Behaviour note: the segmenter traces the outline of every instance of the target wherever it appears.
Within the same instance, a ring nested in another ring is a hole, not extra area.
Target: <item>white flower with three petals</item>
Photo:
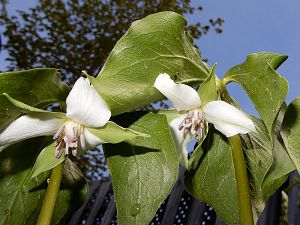
[[[7,95],[6,96],[10,101],[19,107],[28,110],[28,115],[22,116],[11,123],[0,133],[0,151],[10,145],[23,140],[39,136],[47,136],[54,135],[55,155],[58,159],[63,153],[67,154],[70,152],[76,156],[79,150],[79,152],[88,148],[93,148],[103,143],[110,142],[102,139],[93,134],[103,127],[108,125],[114,129],[116,129],[121,132],[125,131],[125,129],[120,127],[109,120],[111,116],[111,112],[106,103],[90,83],[88,79],[82,77],[77,80],[68,96],[66,100],[66,113],[54,112],[50,112],[32,107],[13,99]],[[126,128],[126,132],[129,131],[133,133],[135,132]],[[122,136],[121,139],[116,141],[115,143],[122,141]]]
[[[183,84],[176,84],[167,73],[163,73],[158,75],[153,86],[157,89],[166,97],[171,101],[176,110],[180,112],[177,118],[173,119],[169,124],[176,143],[180,161],[183,166],[188,167],[187,146],[193,136],[199,141],[202,140],[203,133],[207,127],[207,123],[212,123],[216,129],[223,133],[226,137],[230,137],[240,133],[245,134],[252,131],[255,131],[255,126],[251,119],[244,113],[233,106],[223,101],[212,101],[202,106],[198,93],[190,86]]]

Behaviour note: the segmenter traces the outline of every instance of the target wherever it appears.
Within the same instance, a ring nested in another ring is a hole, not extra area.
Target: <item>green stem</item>
[[[252,209],[249,181],[247,173],[246,165],[239,135],[236,135],[229,138],[229,141],[231,145],[235,174],[237,185],[238,197],[240,212],[240,225],[253,225],[254,223]],[[235,104],[234,103],[226,88],[226,83],[221,79],[217,84],[218,89],[222,100],[223,100],[231,104]]]
[[[234,165],[236,179],[238,192],[238,197],[240,212],[240,225],[252,225],[254,224],[253,217],[251,201],[250,194],[249,182],[247,174],[246,166],[239,135],[236,135],[229,138],[230,143],[232,147],[232,153]]]
[[[37,225],[50,225],[52,217],[56,202],[59,191],[61,181],[63,173],[64,164],[63,162],[53,168],[51,173],[50,180],[44,199],[42,207],[38,218]]]
[[[230,104],[234,104],[234,103],[226,88],[226,85],[223,80],[218,80],[217,84],[217,88],[219,92],[221,99],[225,101]]]
[[[185,83],[198,82],[203,81],[201,79],[195,78],[190,78],[192,79],[187,79],[176,82],[177,83]]]

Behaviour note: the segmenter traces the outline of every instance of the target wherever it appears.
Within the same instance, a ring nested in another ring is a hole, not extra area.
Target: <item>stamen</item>
[[[77,156],[78,148],[86,149],[85,148],[85,142],[83,133],[83,126],[77,122],[73,121],[68,121],[64,123],[64,124],[57,132],[54,136],[53,139],[55,140],[55,144],[54,145],[56,149],[55,154],[55,158],[60,158],[63,152],[68,155],[70,150],[74,156]],[[80,146],[78,142],[78,141],[80,140]]]
[[[76,157],[77,155],[77,148],[72,150],[72,155]]]
[[[64,142],[62,141],[57,143],[56,142],[56,147],[55,156],[56,158],[60,158],[63,152],[64,148]]]
[[[180,124],[178,128],[181,132],[182,129],[185,136],[186,135],[189,133],[191,134],[199,141],[201,140],[203,136],[203,132],[205,125],[204,126],[205,120],[204,115],[202,111],[199,109],[195,109],[197,110],[191,110]]]
[[[58,139],[59,135],[60,137],[63,132],[65,128],[65,125],[61,126],[60,128],[54,136],[53,138],[54,140]]]
[[[59,159],[61,156],[63,152],[63,149],[59,150],[56,150],[55,153],[55,157]]]
[[[65,140],[65,154],[69,154],[69,148],[70,148],[68,140],[67,143]],[[67,139],[67,138],[66,137],[66,139]]]
[[[77,127],[73,127],[73,134],[74,132],[73,140],[71,141],[76,142],[77,140],[78,132],[78,128]]]
[[[82,149],[85,150],[86,148],[85,139],[83,133],[81,133],[80,138],[80,144]]]

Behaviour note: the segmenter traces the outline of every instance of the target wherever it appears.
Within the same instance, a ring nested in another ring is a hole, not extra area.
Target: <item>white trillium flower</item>
[[[93,148],[101,144],[106,142],[90,132],[91,131],[97,132],[97,129],[105,126],[108,122],[111,116],[111,112],[106,103],[90,83],[88,79],[82,77],[77,80],[68,96],[66,100],[66,113],[54,112],[50,112],[32,107],[13,99],[7,96],[10,101],[17,104],[21,108],[26,109],[29,113],[17,119],[6,127],[0,134],[0,151],[10,145],[23,140],[39,136],[45,136],[54,135],[53,139],[55,140],[55,155],[58,159],[63,153],[68,154],[70,150],[75,157],[78,151],[84,150],[87,148]],[[119,129],[118,131],[124,132],[126,130],[111,122],[109,122],[110,128]]]
[[[173,119],[169,124],[176,144],[181,164],[187,168],[188,166],[187,145],[193,136],[199,141],[203,139],[203,134],[207,128],[207,123],[212,123],[216,129],[223,133],[226,137],[230,137],[240,133],[245,134],[252,131],[255,131],[255,126],[251,119],[247,115],[230,104],[223,101],[212,101],[202,106],[198,93],[190,86],[183,84],[176,84],[167,73],[163,73],[158,75],[153,86],[156,88],[171,101],[173,105],[180,113],[177,118]]]

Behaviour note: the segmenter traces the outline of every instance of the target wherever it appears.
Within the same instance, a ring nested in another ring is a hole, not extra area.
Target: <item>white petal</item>
[[[64,123],[64,119],[59,119],[55,117],[51,116],[47,113],[46,114],[40,113],[35,113],[23,116],[14,121],[5,128],[0,134],[0,150],[1,150],[12,144],[16,143],[23,140],[35,137],[42,136],[54,135],[62,125]]]
[[[84,129],[84,136],[87,149],[90,149],[95,148],[101,144],[105,143],[105,142],[89,132],[87,129]]]
[[[206,104],[203,109],[207,121],[214,124],[215,128],[221,132],[228,137],[238,134],[238,133],[245,134],[252,131],[256,131],[255,126],[251,119],[244,113],[233,106],[223,101],[213,101]]]
[[[155,81],[154,86],[156,88],[165,96],[170,100],[175,108],[180,111],[183,110],[188,110],[201,105],[201,103],[200,98],[198,94],[194,89],[187,85],[183,84],[177,84],[172,80],[168,74],[164,73],[159,75],[158,76]]]
[[[176,145],[178,155],[180,164],[186,168],[188,169],[188,155],[187,144],[192,140],[191,135],[184,135],[183,131],[181,131],[179,130],[179,126],[182,121],[186,116],[187,115],[184,115],[171,121],[169,125],[170,127],[173,138]]]
[[[90,83],[88,79],[81,77],[76,82],[73,88],[69,94],[66,100],[67,110],[67,117],[77,121],[86,126],[91,127],[101,127],[105,125],[109,119],[111,115],[111,113],[106,103]]]

